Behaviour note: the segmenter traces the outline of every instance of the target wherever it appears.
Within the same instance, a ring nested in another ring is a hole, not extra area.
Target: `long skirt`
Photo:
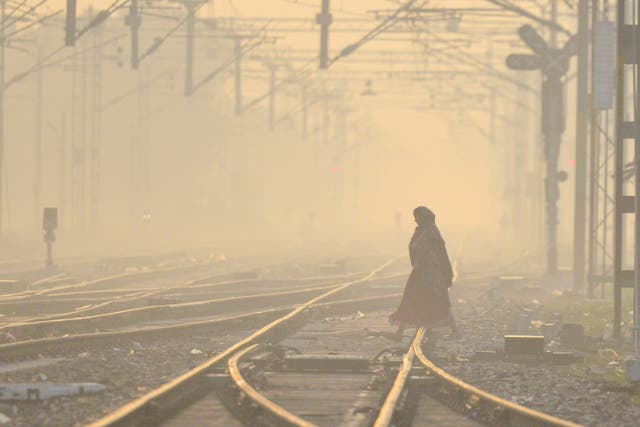
[[[388,318],[391,322],[406,326],[425,327],[443,326],[450,318],[450,304],[447,287],[439,286],[437,284],[431,283],[414,269],[411,272],[406,284],[401,302],[397,310]]]

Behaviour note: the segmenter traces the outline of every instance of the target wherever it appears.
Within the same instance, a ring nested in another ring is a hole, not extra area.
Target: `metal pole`
[[[513,141],[515,141],[514,148],[514,166],[515,171],[514,182],[515,213],[514,218],[514,235],[518,235],[518,232],[525,223],[524,215],[525,185],[525,180],[527,176],[527,157],[528,139],[530,134],[528,126],[527,114],[525,110],[516,104],[513,111],[516,112],[518,120],[514,122],[513,129]],[[518,102],[525,106],[527,102],[526,92],[521,86],[516,89]],[[525,73],[522,72],[518,74],[522,81],[526,81]]]
[[[270,85],[269,108],[269,130],[272,131],[274,130],[275,122],[275,97],[276,75],[276,65],[269,65],[270,73]]]
[[[543,129],[545,140],[545,153],[546,167],[545,190],[547,233],[547,273],[552,274],[557,273],[558,266],[557,251],[558,202],[559,198],[558,167],[559,150],[561,141],[561,132],[555,129]],[[563,87],[560,76],[552,75],[554,76],[545,76],[546,80],[543,84],[543,106],[542,113],[544,117],[543,122],[550,118],[549,107],[555,104],[555,101],[547,100],[545,104],[545,92],[548,97],[555,96],[558,101],[563,102]],[[550,31],[550,41],[549,46],[553,49],[558,48],[557,37],[557,31],[553,27]],[[557,23],[558,12],[557,7],[557,0],[551,0],[551,22]],[[546,84],[556,88],[545,91],[544,86]],[[555,111],[564,112],[564,107]]]
[[[638,53],[637,38],[634,37],[633,50],[635,54],[634,77],[635,78],[633,95],[634,99],[634,160],[635,172],[634,174],[635,186],[634,208],[635,212],[634,219],[635,223],[634,256],[634,303],[633,316],[634,348],[636,356],[640,356],[640,172],[640,97],[637,91],[640,90],[640,73],[638,60],[640,56]],[[634,9],[636,13],[633,17],[633,24],[636,29],[635,36],[637,36],[637,27],[640,23],[640,8],[636,1],[634,5]]]
[[[496,100],[497,100],[495,87],[490,89],[490,130],[491,142],[496,144],[496,111],[497,105]]]
[[[88,122],[87,118],[88,106],[88,51],[87,47],[88,43],[86,37],[83,42],[82,67],[82,88],[81,107],[81,130],[79,174],[79,223],[80,229],[84,230],[86,223],[86,200],[87,196],[86,185],[86,176],[88,145]]]
[[[578,36],[577,81],[577,97],[575,175],[574,231],[573,283],[573,291],[582,290],[584,286],[585,258],[586,206],[587,194],[586,190],[587,170],[587,140],[590,111],[588,88],[589,76],[589,0],[578,0]]]
[[[325,145],[329,143],[329,129],[330,123],[329,104],[328,93],[325,86],[323,95],[324,99],[323,100],[323,142]]]
[[[188,10],[186,25],[187,32],[186,37],[186,55],[185,78],[185,96],[190,97],[193,92],[193,72],[194,50],[194,36],[195,14],[195,7],[191,4],[187,3],[186,6]]]
[[[328,54],[329,32],[329,27],[331,23],[330,4],[330,0],[322,0],[321,14],[317,16],[317,21],[321,26],[320,54],[320,61],[319,68],[324,69],[328,68]]]
[[[130,11],[128,24],[131,26],[131,65],[133,69],[138,69],[139,63],[139,43],[138,30],[140,23],[139,11],[138,4],[138,0],[131,0],[130,7]]]
[[[0,235],[3,233],[4,217],[2,208],[2,204],[4,193],[4,176],[5,172],[4,168],[5,146],[4,113],[5,78],[5,43],[4,36],[5,32],[6,10],[6,0],[0,0],[0,54]]]
[[[308,142],[308,90],[307,86],[304,82],[301,87],[302,107],[302,131],[303,141]]]
[[[235,47],[234,45],[235,55],[235,98],[236,103],[235,108],[237,116],[243,113],[242,86],[242,65],[241,61],[242,55],[242,39],[238,37],[234,39]]]
[[[60,198],[59,203],[59,213],[61,227],[64,223],[66,211],[65,188],[65,162],[66,130],[66,116],[64,112],[61,113],[60,130],[60,160],[59,183],[59,194]]]
[[[598,240],[598,236],[599,194],[599,188],[600,172],[599,168],[600,158],[600,147],[597,128],[600,116],[597,110],[593,108],[593,102],[589,99],[590,115],[589,140],[589,149],[590,153],[589,160],[589,182],[589,186],[588,253],[587,271],[588,297],[593,298],[596,285],[600,282],[603,287],[605,282],[600,279],[596,279],[598,262],[597,258],[598,250],[596,243]],[[595,32],[599,14],[599,0],[591,0],[592,7],[591,20],[591,57],[595,58]],[[591,93],[594,93],[595,83],[595,79],[591,78]],[[591,75],[594,76],[595,61],[591,61]],[[606,246],[606,240],[603,240],[603,246]]]
[[[558,11],[557,4],[557,0],[551,0],[550,6],[551,8],[551,21],[555,24],[557,24]],[[550,48],[558,48],[557,37],[557,31],[554,27],[550,29]]]
[[[100,26],[94,30],[93,45],[92,90],[92,100],[91,153],[91,177],[90,206],[90,216],[92,225],[95,229],[99,226],[100,216],[101,164],[101,120],[102,118],[100,105],[102,104],[102,50],[100,46],[102,39],[102,31]]]
[[[34,218],[36,229],[39,227],[42,204],[42,147],[43,125],[43,67],[39,67],[36,73],[36,107],[35,118],[36,122],[35,159],[35,174],[34,197],[34,202],[35,214]],[[42,47],[38,44],[37,51],[37,62],[41,64],[42,58]]]
[[[77,170],[77,157],[78,153],[77,142],[77,134],[76,130],[77,126],[77,86],[76,82],[77,78],[77,63],[74,46],[74,52],[71,63],[72,70],[71,83],[71,118],[70,129],[71,151],[71,156],[70,160],[71,172],[71,221],[72,229],[76,227],[78,222],[77,207],[78,203]]]
[[[614,236],[614,304],[613,337],[619,340],[621,331],[621,305],[622,301],[621,290],[622,284],[623,222],[622,218],[623,214],[622,200],[623,194],[623,181],[622,172],[624,165],[624,160],[623,156],[624,146],[621,124],[625,119],[624,109],[625,105],[625,90],[626,86],[624,76],[624,49],[623,45],[624,37],[625,13],[625,0],[618,0],[616,17],[617,23],[617,56],[616,108],[616,137],[615,160],[615,213]]]
[[[562,116],[564,111],[563,100],[563,85],[560,74],[554,72],[547,75],[543,87],[543,131],[545,138],[546,177],[545,182],[545,195],[547,210],[547,273],[552,274],[557,273],[558,266],[557,251],[558,200],[559,196],[558,163],[561,140],[564,127],[564,120]]]
[[[50,267],[53,265],[52,252],[52,242],[49,240],[47,240],[47,256],[46,267]]]

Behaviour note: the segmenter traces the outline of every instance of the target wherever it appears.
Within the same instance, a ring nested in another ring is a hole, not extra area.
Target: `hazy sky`
[[[344,61],[337,62],[328,73],[317,73],[318,81],[326,80],[340,94],[340,78],[349,84],[348,151],[339,151],[336,144],[316,147],[301,144],[299,130],[288,130],[283,122],[276,134],[265,132],[269,102],[263,102],[250,118],[229,118],[225,112],[233,106],[233,77],[221,79],[222,90],[210,85],[188,104],[179,92],[166,97],[166,82],[160,80],[151,91],[151,109],[159,112],[151,119],[131,121],[131,112],[140,115],[141,93],[104,113],[102,183],[105,214],[110,209],[126,220],[142,208],[150,208],[159,222],[170,215],[167,199],[174,205],[176,222],[182,219],[186,210],[200,209],[206,225],[210,209],[222,211],[245,227],[238,211],[261,209],[265,221],[258,225],[275,230],[297,228],[315,214],[317,223],[336,224],[330,217],[340,211],[353,224],[392,227],[396,212],[403,213],[407,225],[411,224],[408,214],[417,203],[432,206],[446,226],[460,228],[496,227],[504,213],[504,144],[514,142],[513,129],[499,129],[499,143],[493,145],[485,138],[489,124],[487,105],[489,86],[479,81],[466,60],[471,49],[485,61],[488,36],[444,31],[429,43],[410,32],[375,40]],[[202,8],[202,15],[229,17],[301,17],[313,21],[320,8],[320,0],[214,0]],[[32,192],[32,165],[33,149],[16,143],[8,145],[15,216],[31,211],[32,197],[17,197]],[[145,126],[149,127],[154,149],[150,158],[150,197],[144,206],[134,207],[135,193],[127,190],[129,178],[138,165],[128,159]],[[316,24],[306,33],[272,33],[280,38],[275,48],[285,53],[292,48],[304,50],[291,61],[299,70],[307,57],[315,68],[320,29]],[[180,87],[183,79],[183,27],[148,63],[157,73],[171,61],[174,86]],[[61,88],[59,101],[51,97],[54,88],[70,86],[68,69],[48,70],[49,85],[45,118],[56,126],[65,111],[70,122],[70,108]],[[366,17],[369,10],[398,8],[398,0],[330,0],[335,19]],[[126,66],[106,65],[105,100],[133,88],[145,75],[133,72]],[[244,70],[243,94],[246,103],[268,91],[269,80],[263,63],[248,58]],[[32,102],[33,80],[18,87],[23,91],[11,99],[10,110],[15,117],[29,117],[33,110]],[[277,94],[276,115],[278,119],[300,105],[300,89],[292,86]],[[352,33],[331,33],[330,48],[333,53],[360,38],[369,26],[367,22]],[[145,45],[172,26],[169,22],[143,18],[141,33]],[[197,39],[196,78],[200,78],[213,66],[205,51],[212,43],[205,38]],[[491,6],[483,0],[431,0],[430,7]],[[21,125],[13,124],[9,129],[12,141],[31,140],[32,120]],[[517,96],[513,88],[500,81],[504,95],[499,101],[498,115],[511,115],[509,100]],[[320,142],[323,113],[320,102],[311,107],[309,122]],[[463,115],[449,103],[459,99],[485,104]],[[435,77],[387,78],[397,70],[421,72],[430,69]],[[110,6],[114,0],[78,1],[80,14],[90,5],[98,10]],[[519,20],[515,19],[504,26],[505,40],[498,48],[511,49],[507,42],[513,28],[514,39]],[[339,190],[350,202],[358,192],[359,202],[336,207],[331,200]],[[44,194],[54,202],[58,199],[57,180],[50,180]],[[385,61],[374,50],[405,54],[405,60]],[[412,109],[415,104],[424,107],[434,100],[447,111]],[[442,59],[448,40],[461,39],[466,43],[448,51]],[[377,97],[360,96],[370,78]],[[47,4],[52,10],[65,8],[66,0],[50,0]],[[58,137],[50,133],[45,143],[54,154]],[[112,18],[108,25],[125,30],[121,16]],[[385,73],[372,78],[361,73],[374,68]],[[244,189],[250,202],[231,200]],[[45,177],[54,176],[57,166],[46,164]],[[63,28],[57,27],[56,46],[63,42]],[[500,52],[493,61],[506,72]],[[445,74],[450,70],[466,71],[467,76]],[[330,124],[332,134],[341,113],[337,113]],[[421,56],[433,45],[434,57]],[[291,126],[300,126],[300,117],[295,115]],[[181,150],[173,150],[176,140],[181,141]],[[122,50],[127,56],[128,44],[122,41]],[[331,171],[341,161],[340,174]],[[265,55],[271,53],[272,46],[264,46]],[[390,37],[402,37],[402,42],[392,41]],[[85,80],[79,79],[78,88],[85,86]],[[86,132],[79,124],[76,134]],[[27,65],[15,66],[15,73]],[[209,123],[208,116],[220,123]]]

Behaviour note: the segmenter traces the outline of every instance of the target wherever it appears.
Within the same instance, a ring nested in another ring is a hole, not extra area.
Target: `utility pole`
[[[132,69],[138,69],[139,63],[139,28],[141,21],[139,14],[138,0],[130,0],[130,8],[129,15],[125,19],[125,24],[131,27],[131,65]]]
[[[302,116],[302,133],[303,141],[308,142],[308,88],[306,82],[302,82],[301,86],[301,90]]]
[[[496,130],[496,119],[497,97],[495,88],[492,87],[490,90],[490,132],[491,142],[496,144],[496,137],[497,139]]]
[[[39,228],[40,222],[40,217],[42,209],[42,160],[43,114],[43,67],[38,67],[36,74],[36,105],[35,118],[36,122],[35,137],[35,171],[34,200],[35,214],[34,219],[36,228]],[[37,62],[42,63],[42,47],[38,43],[37,50]]]
[[[525,193],[525,180],[527,176],[527,153],[530,130],[528,126],[528,120],[527,113],[521,105],[527,105],[527,94],[525,90],[522,86],[517,86],[516,91],[517,101],[514,106],[514,124],[513,128],[514,154],[514,180],[513,185],[514,195],[514,234],[517,235],[517,233],[526,222],[524,213]],[[520,73],[521,81],[526,81],[526,77],[523,72]]]
[[[71,110],[70,129],[71,153],[70,163],[71,171],[70,208],[71,228],[76,229],[78,222],[78,171],[79,151],[77,141],[77,61],[75,53],[75,45],[71,63]]]
[[[275,106],[276,78],[277,66],[274,64],[268,64],[270,72],[270,83],[269,106],[269,130],[273,132],[275,125]]]
[[[0,0],[0,236],[3,232],[4,218],[4,214],[2,209],[4,192],[5,179],[5,173],[6,173],[4,165],[5,161],[5,140],[4,117],[5,74],[5,39],[4,41],[6,18],[6,0]]]
[[[323,144],[326,145],[329,143],[329,134],[330,120],[329,101],[329,97],[328,92],[326,86],[323,86]]]
[[[241,115],[243,112],[242,87],[242,62],[241,64],[242,56],[242,38],[236,37],[234,40],[235,68],[235,102],[236,100],[235,110],[237,115]]]
[[[88,46],[87,37],[83,41],[82,65],[81,69],[82,77],[81,115],[81,131],[80,152],[79,175],[79,225],[81,230],[85,232],[86,222],[86,206],[87,192],[86,177],[88,146],[88,126],[87,113],[89,108],[88,97]],[[91,8],[90,10],[90,18],[93,14]]]
[[[102,41],[102,29],[98,26],[94,31],[93,42],[93,46],[92,82],[91,130],[91,169],[90,192],[89,196],[90,202],[90,212],[89,212],[91,224],[94,229],[99,228],[100,218],[101,169],[101,121],[102,117],[101,113],[102,95],[102,51],[101,47]]]
[[[194,55],[194,38],[195,16],[195,3],[191,2],[186,2],[184,3],[187,8],[186,33],[186,54],[185,77],[185,96],[190,97],[193,92],[193,77]]]
[[[550,5],[551,11],[550,16],[552,24],[557,24],[558,11],[557,4],[557,0],[551,0]],[[557,31],[554,27],[550,29],[550,39],[549,46],[554,49],[558,47],[557,38]]]
[[[587,148],[588,126],[590,118],[590,106],[588,89],[589,77],[589,0],[579,0],[578,4],[577,77],[577,99],[575,173],[574,251],[573,264],[573,290],[578,291],[584,287],[585,274],[586,214],[586,204],[587,194],[586,190],[587,170]]]
[[[320,49],[319,62],[319,69],[327,69],[329,60],[328,48],[329,42],[329,27],[332,22],[332,15],[330,12],[330,0],[322,0],[321,13],[316,16],[316,22],[321,25]]]
[[[60,149],[59,158],[60,162],[59,179],[59,201],[60,223],[61,227],[63,227],[65,215],[67,212],[66,207],[65,182],[66,176],[65,172],[66,166],[65,158],[66,150],[66,116],[64,112],[62,112],[60,122]]]

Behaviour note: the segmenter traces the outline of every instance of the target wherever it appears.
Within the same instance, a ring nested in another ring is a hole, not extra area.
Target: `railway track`
[[[350,273],[339,276],[331,277],[310,276],[306,278],[283,280],[261,280],[249,279],[234,281],[211,282],[209,278],[190,281],[185,285],[162,289],[162,292],[170,292],[173,297],[179,289],[183,298],[185,291],[194,292],[192,296],[198,301],[182,303],[155,305],[107,312],[95,315],[79,316],[55,315],[50,319],[11,323],[0,327],[0,331],[10,331],[21,338],[17,342],[0,345],[0,360],[9,361],[36,355],[71,353],[79,349],[87,349],[93,346],[137,340],[168,338],[187,333],[196,333],[200,331],[231,330],[253,327],[255,322],[268,318],[274,313],[282,315],[299,303],[304,303],[308,298],[338,287],[337,279],[353,278],[363,274]],[[375,303],[381,301],[398,291],[388,287],[370,291],[373,297],[367,299]],[[202,300],[203,291],[220,290],[237,296]],[[386,281],[396,279],[396,274],[379,278]],[[131,303],[140,298],[118,300],[119,303]],[[105,308],[101,305],[91,308]],[[274,288],[277,292],[268,292]]]
[[[319,310],[326,312],[334,312],[342,310],[353,310],[355,301],[351,299],[346,299],[330,301],[342,292],[355,285],[369,281],[386,268],[392,261],[388,261],[365,276],[358,279],[345,282],[322,294],[311,299],[269,322],[246,337],[238,341],[220,353],[188,372],[176,378],[172,381],[123,406],[114,412],[91,424],[93,427],[108,426],[157,425],[186,404],[191,402],[198,394],[205,393],[206,387],[206,375],[216,368],[223,366],[227,359],[238,351],[253,344],[267,340],[276,340],[284,336],[293,329],[299,327],[304,318]],[[389,296],[377,299],[373,298],[373,303],[388,303]]]
[[[97,330],[104,331],[112,331],[119,328],[128,328],[179,322],[183,323],[213,316],[217,317],[234,312],[250,312],[268,307],[281,306],[304,301],[308,297],[330,289],[340,280],[358,275],[348,274],[340,277],[330,278],[313,277],[304,279],[293,279],[273,282],[261,280],[241,281],[225,281],[217,283],[188,284],[149,292],[137,292],[130,296],[120,297],[115,300],[61,314],[33,318],[26,321],[10,323],[0,326],[0,332],[10,332],[22,341],[50,336],[84,333]],[[390,276],[386,280],[392,280],[395,276]],[[388,293],[388,288],[381,291]],[[185,300],[189,302],[175,302]]]
[[[296,307],[268,311],[271,317],[262,317],[263,326],[190,371],[92,423],[90,427],[160,425],[172,426],[183,425],[288,425],[309,427],[319,425],[373,425],[377,427],[396,425],[437,426],[472,426],[481,425],[578,427],[573,423],[558,419],[506,401],[467,384],[441,370],[425,356],[423,345],[433,343],[434,338],[419,330],[413,339],[401,349],[384,349],[393,357],[380,359],[379,354],[366,362],[367,387],[349,391],[353,394],[345,413],[354,414],[337,423],[322,411],[327,402],[301,397],[308,390],[313,390],[314,383],[309,375],[301,379],[299,371],[284,381],[283,389],[294,388],[289,397],[276,394],[269,396],[269,381],[265,381],[265,376],[277,383],[280,372],[272,367],[287,365],[284,349],[266,343],[287,342],[296,338],[294,332],[321,316],[330,316],[342,312],[353,312],[354,307],[370,310],[390,308],[391,295],[356,299],[339,299],[341,293],[373,279],[389,264],[385,264],[364,277],[341,284]],[[319,361],[311,357],[312,362],[330,366],[315,380],[330,377],[329,388],[334,387],[344,377],[346,382],[361,381],[362,372],[347,372],[355,365],[364,366],[363,357],[341,359],[339,354]],[[338,392],[324,390],[325,400],[338,399],[342,405],[347,399]],[[341,363],[351,364],[349,369],[335,368]],[[354,337],[347,334],[345,343],[353,343]],[[335,328],[330,328],[326,336],[335,334]],[[297,363],[308,363],[302,355]],[[218,422],[212,419],[214,409]]]

